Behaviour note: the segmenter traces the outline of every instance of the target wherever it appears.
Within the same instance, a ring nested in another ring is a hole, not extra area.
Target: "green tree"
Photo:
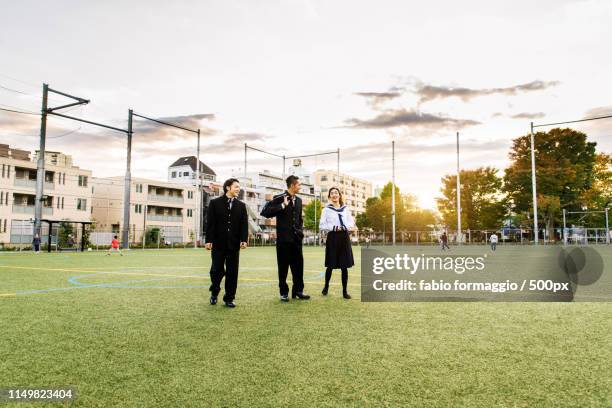
[[[72,224],[68,222],[61,222],[59,226],[58,233],[58,244],[62,247],[67,247],[68,240],[71,235],[73,235],[74,232]]]
[[[497,169],[490,167],[480,167],[473,170],[461,170],[460,174],[461,188],[461,229],[482,230],[499,228],[502,224],[506,211],[506,205],[502,195],[502,180],[497,174]],[[457,175],[446,175],[442,180],[441,197],[435,198],[444,223],[452,229],[457,229],[457,213],[456,209],[457,195]]]
[[[430,210],[423,210],[418,207],[418,201],[415,195],[411,194],[401,194],[399,187],[395,187],[396,212],[396,227],[397,231],[418,231],[429,230],[432,224],[436,222],[434,213]],[[382,190],[380,197],[372,197],[366,200],[366,210],[364,214],[358,217],[358,228],[368,227],[377,231],[390,230],[392,221],[392,183],[387,183]]]
[[[585,193],[592,188],[595,179],[593,171],[596,159],[595,142],[588,142],[586,134],[568,128],[562,129],[556,128],[546,132],[539,132],[535,134],[535,148],[537,189],[539,206],[538,211],[551,237],[554,224],[560,221],[561,209],[576,210],[582,207],[581,198],[585,198]],[[510,201],[512,212],[533,218],[532,207],[531,160],[530,135],[525,135],[514,140],[509,156],[511,161],[510,166],[506,169],[504,179],[504,189]]]
[[[612,155],[602,153],[598,153],[595,159],[595,163],[593,169],[593,182],[590,188],[585,191],[580,199],[580,205],[583,210],[588,211],[601,211],[607,207],[612,206]],[[601,213],[593,213],[591,217],[584,217],[583,224],[588,227],[601,227],[605,222],[605,214]]]
[[[314,231],[316,227],[318,231],[318,226],[323,208],[320,201],[316,199],[309,202],[304,208],[304,228],[310,230]],[[315,209],[316,211],[316,224],[315,221]]]

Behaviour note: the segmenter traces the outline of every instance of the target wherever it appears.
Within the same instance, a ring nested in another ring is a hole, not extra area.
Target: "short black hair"
[[[225,181],[223,185],[223,189],[224,193],[228,193],[227,192],[234,182],[239,183],[239,180],[235,178],[230,178]]]
[[[114,239],[117,239],[117,235],[116,236],[115,234]]]
[[[299,180],[299,177],[298,177],[294,175],[290,175],[290,176],[286,178],[286,182],[287,188],[290,188],[295,182]]]

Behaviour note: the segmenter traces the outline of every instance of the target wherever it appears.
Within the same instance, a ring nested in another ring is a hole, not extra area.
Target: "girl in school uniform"
[[[343,296],[346,300],[351,298],[347,291],[348,273],[348,269],[354,265],[354,261],[349,232],[355,229],[355,223],[350,210],[344,204],[340,190],[335,187],[331,187],[328,193],[328,197],[330,202],[323,210],[321,217],[319,226],[321,231],[327,232],[325,259],[326,272],[325,277],[325,284],[322,294],[327,295],[330,281],[333,269],[341,269],[341,276],[343,291]]]

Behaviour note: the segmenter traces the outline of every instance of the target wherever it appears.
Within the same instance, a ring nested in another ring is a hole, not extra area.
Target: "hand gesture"
[[[206,243],[205,246],[206,250],[211,250],[212,248],[212,243]]]
[[[240,249],[246,249],[248,245],[247,242],[241,242],[240,245]]]

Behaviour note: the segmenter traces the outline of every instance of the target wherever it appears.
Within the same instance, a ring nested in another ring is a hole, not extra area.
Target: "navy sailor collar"
[[[333,206],[333,204],[328,204],[327,207],[328,208],[332,210],[341,213],[339,212],[343,212],[346,207],[346,205],[344,205],[339,208],[338,209]]]

